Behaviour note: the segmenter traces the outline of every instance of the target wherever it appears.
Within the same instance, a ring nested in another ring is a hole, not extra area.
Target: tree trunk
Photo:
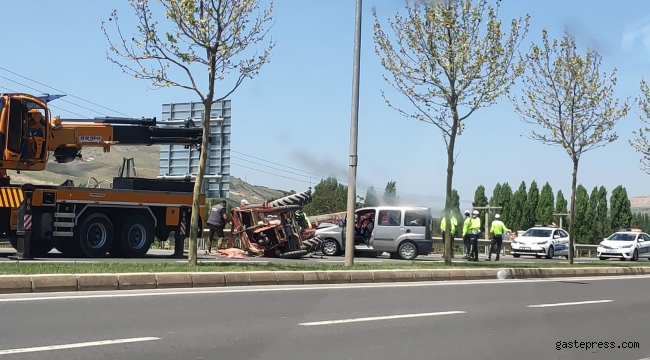
[[[202,126],[203,130],[199,161],[193,194],[192,212],[191,217],[188,260],[190,266],[197,266],[197,240],[199,229],[203,234],[203,224],[199,224],[199,218],[202,214],[200,212],[200,203],[201,189],[203,181],[208,154],[210,130],[210,118],[212,102],[212,95],[204,101],[204,109],[202,119]]]
[[[569,240],[568,263],[573,265],[574,255],[575,231],[575,208],[576,194],[577,180],[578,164],[578,160],[574,158],[573,163],[572,182],[571,201],[569,221]]]
[[[446,230],[444,240],[444,258],[446,266],[451,266],[452,262],[451,258],[453,250],[453,237],[450,231],[451,225],[450,217],[447,213],[451,207],[452,181],[453,177],[454,155],[455,139],[457,134],[458,124],[458,114],[456,108],[452,106],[452,114],[454,123],[452,126],[451,137],[450,135],[447,151],[447,170],[446,185],[445,208]]]

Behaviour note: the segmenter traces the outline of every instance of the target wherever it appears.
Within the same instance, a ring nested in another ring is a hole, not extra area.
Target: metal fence
[[[584,244],[574,244],[574,250],[577,257],[592,257],[597,256],[597,249],[598,245]],[[479,251],[488,254],[490,244],[490,240],[478,239]],[[203,238],[198,239],[198,247],[202,250],[206,249],[206,243],[205,241],[208,237],[209,232],[208,229],[204,229]],[[440,252],[443,243],[443,239],[439,237],[433,237],[434,245],[434,252]],[[509,254],[511,249],[511,241],[502,241],[502,254],[505,255]],[[454,241],[455,247],[463,247],[463,240],[457,237]],[[224,232],[227,239],[230,234],[230,230],[225,228]],[[166,245],[162,244],[160,245],[163,247]]]

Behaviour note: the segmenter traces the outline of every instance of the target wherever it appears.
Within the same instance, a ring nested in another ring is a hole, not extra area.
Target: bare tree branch
[[[488,5],[488,0],[479,0],[475,6],[473,0],[417,1],[407,1],[405,14],[396,13],[392,19],[388,19],[388,24],[394,36],[390,38],[383,29],[376,12],[373,8],[375,50],[383,66],[389,74],[383,79],[410,102],[411,110],[402,109],[392,103],[382,91],[385,102],[402,116],[432,124],[439,129],[446,146],[448,158],[446,196],[446,209],[450,206],[452,188],[453,168],[458,156],[454,154],[456,137],[462,134],[466,120],[480,108],[489,106],[509,91],[516,80],[523,72],[524,67],[517,50],[528,31],[529,16],[511,21],[509,35],[501,31],[501,23],[498,19],[498,0],[496,8]],[[445,239],[445,264],[450,265],[450,243]]]
[[[616,83],[616,69],[609,75],[600,72],[601,56],[593,50],[588,50],[583,57],[577,52],[575,39],[566,32],[561,40],[549,40],[547,31],[543,30],[542,46],[533,45],[525,57],[529,73],[524,78],[523,95],[510,97],[516,112],[524,123],[533,124],[539,129],[533,129],[529,137],[544,144],[562,147],[571,158],[573,166],[570,225],[569,263],[573,262],[574,221],[576,189],[579,160],[584,153],[605,146],[618,138],[614,128],[620,119],[626,116],[630,108],[628,99],[621,104],[614,97],[614,87]]]
[[[650,140],[647,135],[650,131],[649,126],[644,126],[637,131],[633,131],[633,140],[629,140],[630,145],[634,148],[636,152],[640,153],[642,156],[640,160],[640,167],[646,174],[650,174]],[[640,82],[641,96],[636,99],[637,100],[642,111],[642,115],[639,116],[640,120],[646,124],[650,124],[650,88],[644,78]]]
[[[129,0],[138,20],[137,32],[127,41],[118,22],[117,10],[112,11],[109,21],[114,21],[117,41],[113,41],[106,28],[106,23],[102,21],[102,28],[110,47],[106,58],[125,73],[146,81],[151,88],[177,87],[194,91],[203,102],[203,135],[199,164],[195,182],[190,229],[190,264],[196,265],[197,245],[200,211],[200,192],[203,181],[209,144],[212,105],[215,100],[223,100],[236,91],[246,78],[252,78],[259,74],[261,67],[269,61],[275,43],[272,39],[260,55],[257,51],[247,56],[244,51],[264,40],[273,24],[266,29],[267,23],[272,22],[273,0],[269,0],[269,7],[260,11],[259,0],[160,0],[165,17],[168,21],[164,28],[169,31],[159,30],[158,18],[163,16],[154,16],[147,0]],[[200,82],[193,66],[203,67],[207,74],[205,83]],[[185,74],[185,79],[176,79],[169,70],[173,67]],[[225,80],[232,72],[236,73],[234,84],[226,85]],[[219,85],[219,96],[215,95],[215,82]]]

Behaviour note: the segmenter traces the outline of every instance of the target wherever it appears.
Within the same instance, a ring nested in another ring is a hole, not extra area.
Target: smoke
[[[564,31],[574,37],[578,46],[584,46],[592,50],[605,57],[612,55],[611,46],[601,40],[599,40],[591,34],[580,24],[574,21],[566,21],[563,25]]]
[[[347,183],[348,173],[349,171],[347,166],[335,163],[328,159],[319,159],[303,152],[295,151],[297,152],[292,153],[292,157],[304,168],[310,172],[317,175],[336,178],[340,182]],[[357,176],[357,188],[367,188],[373,185]],[[358,194],[363,196],[364,194]]]

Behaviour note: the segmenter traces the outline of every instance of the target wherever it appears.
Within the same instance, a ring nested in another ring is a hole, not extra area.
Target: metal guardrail
[[[592,257],[592,252],[597,254],[597,249],[598,245],[584,244],[574,244],[574,251],[577,256],[582,253],[587,253],[587,257]],[[479,247],[484,247],[485,249],[484,253],[488,253],[491,240],[479,239],[478,242]],[[506,250],[510,253],[512,241],[502,241],[502,252],[505,256]],[[444,240],[440,237],[433,237],[434,245],[442,245]],[[463,239],[459,238],[454,238],[454,245],[463,246]],[[209,234],[209,230],[204,228],[203,238],[207,238]],[[230,229],[225,229],[224,232],[226,238],[228,238],[230,234]],[[199,246],[203,246],[203,241],[199,242]]]

